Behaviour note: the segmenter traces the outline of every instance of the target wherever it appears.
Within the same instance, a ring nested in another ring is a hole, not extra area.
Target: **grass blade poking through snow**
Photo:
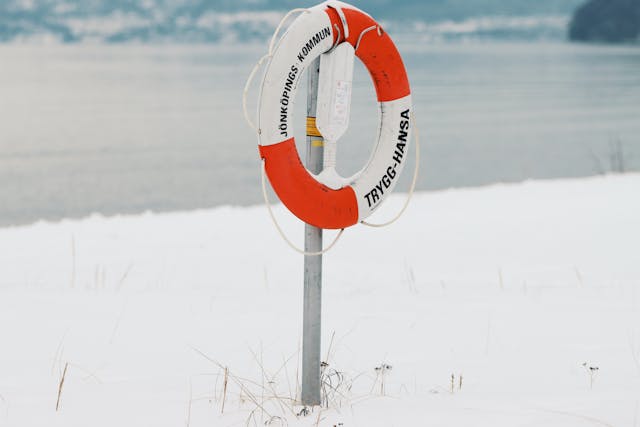
[[[56,407],[56,413],[59,409],[60,401],[64,383],[68,367],[68,361],[65,365],[61,378],[58,389]]]

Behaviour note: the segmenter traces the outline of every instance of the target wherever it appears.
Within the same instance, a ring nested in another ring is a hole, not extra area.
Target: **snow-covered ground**
[[[418,194],[402,220],[387,229],[353,227],[324,259],[323,344],[326,374],[329,407],[300,418],[291,399],[296,397],[301,335],[302,257],[289,249],[275,232],[264,207],[215,209],[193,212],[86,219],[0,229],[0,426],[236,426],[253,425],[324,426],[640,426],[640,174],[572,180],[535,182]],[[279,205],[275,212],[289,234],[301,242],[302,226]],[[383,207],[380,216],[391,215],[404,201],[399,194]],[[226,393],[223,367],[229,367]],[[67,371],[60,391],[60,381],[66,364]],[[375,367],[392,366],[384,374]]]

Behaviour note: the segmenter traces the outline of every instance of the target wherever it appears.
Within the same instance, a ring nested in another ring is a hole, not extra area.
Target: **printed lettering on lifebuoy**
[[[280,130],[280,134],[286,137],[289,135],[287,133],[288,129],[288,108],[291,101],[292,101],[290,95],[295,87],[295,83],[299,70],[298,66],[292,65],[290,71],[286,77],[285,83],[279,103],[280,103],[280,119],[278,127]]]
[[[405,152],[410,124],[410,110],[406,109],[400,113],[399,129],[395,149],[392,156],[393,163],[388,166],[384,174],[370,191],[364,195],[369,207],[371,207],[380,201],[385,192],[391,185],[397,174],[396,169],[402,162]]]
[[[331,31],[330,27],[326,27],[319,31],[304,44],[297,55],[297,62],[290,66],[290,70],[286,77],[279,103],[280,118],[278,126],[281,136],[288,138],[289,134],[288,120],[289,116],[289,106],[293,101],[291,94],[296,86],[299,73],[306,58],[316,45],[331,35]]]

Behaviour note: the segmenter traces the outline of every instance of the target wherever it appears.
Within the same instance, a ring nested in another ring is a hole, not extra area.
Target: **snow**
[[[348,229],[336,247],[324,257],[323,350],[329,373],[340,370],[342,377],[330,376],[339,393],[331,393],[329,408],[315,409],[309,416],[296,416],[301,408],[290,403],[296,396],[301,337],[302,257],[289,249],[274,230],[264,206],[246,208],[224,207],[199,211],[104,218],[100,216],[0,229],[0,426],[213,426],[276,425],[301,426],[638,426],[640,422],[640,174],[624,174],[572,180],[544,181],[417,194],[402,220],[383,230],[360,226]],[[303,226],[280,205],[274,209],[286,232],[300,243]],[[382,208],[381,221],[401,206],[404,195],[397,194]],[[58,390],[65,364],[67,369],[56,413]],[[224,369],[229,368],[228,392],[223,393]],[[392,367],[382,375],[374,369],[385,363]]]

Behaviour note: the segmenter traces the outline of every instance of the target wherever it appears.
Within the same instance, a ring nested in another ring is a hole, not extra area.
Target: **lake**
[[[255,137],[242,117],[241,96],[246,77],[267,46],[243,45],[42,45],[0,45],[0,226],[84,216],[97,212],[108,215],[146,211],[186,210],[231,204],[244,205],[261,203],[259,161]],[[600,46],[559,43],[518,43],[492,42],[424,44],[405,42],[398,44],[409,72],[422,149],[419,191],[536,179],[583,176],[640,169],[640,48],[636,46]],[[373,87],[362,65],[356,67],[350,130],[339,143],[338,166],[344,176],[358,170],[368,158],[376,131],[377,111]],[[304,121],[304,96],[298,97],[298,135],[302,136]],[[407,189],[412,163],[408,164],[398,190]],[[255,89],[248,101],[255,106]]]

